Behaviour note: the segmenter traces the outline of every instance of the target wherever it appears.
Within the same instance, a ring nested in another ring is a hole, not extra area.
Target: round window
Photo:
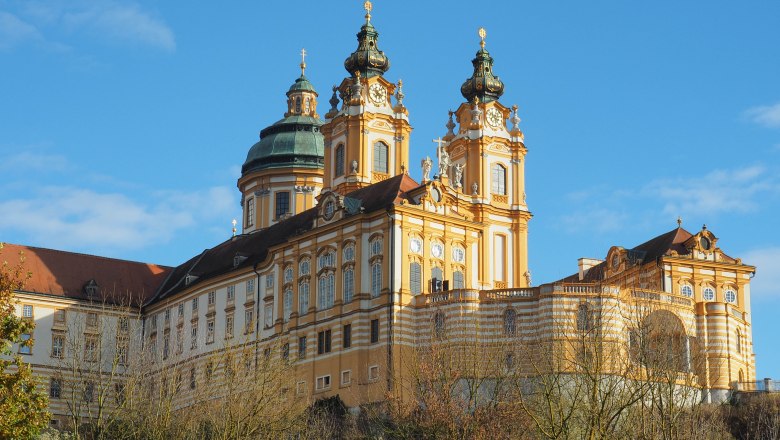
[[[683,296],[690,297],[694,294],[693,293],[691,286],[687,285],[683,285],[681,288],[681,293]]]
[[[443,254],[443,247],[442,245],[438,243],[434,243],[431,248],[431,254],[436,258],[440,258]]]
[[[701,247],[705,250],[710,250],[711,244],[710,240],[706,237],[701,237],[700,242]]]
[[[457,247],[453,249],[453,259],[455,262],[462,263],[465,259],[465,250],[459,247]]]
[[[708,287],[704,289],[703,294],[703,299],[707,301],[711,301],[714,299],[715,293],[714,295],[714,290]]]
[[[725,298],[726,302],[733,303],[737,302],[736,301],[736,295],[735,291],[731,290],[727,290],[725,293]]]

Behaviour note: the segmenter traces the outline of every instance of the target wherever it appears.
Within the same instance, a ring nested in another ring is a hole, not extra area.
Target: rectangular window
[[[119,365],[128,365],[128,348],[129,344],[126,339],[117,339],[116,351],[117,361]]]
[[[422,293],[422,287],[421,266],[418,262],[414,262],[410,264],[410,289],[411,293],[417,295]]]
[[[163,359],[167,359],[169,357],[170,347],[170,334],[168,330],[166,330],[164,334],[163,345]]]
[[[275,195],[275,218],[278,219],[290,212],[290,192],[277,192]]]
[[[344,174],[345,158],[345,148],[343,144],[339,144],[335,151],[335,160],[334,158],[335,166],[335,178]]]
[[[66,311],[63,309],[59,309],[61,310],[56,310],[54,314],[54,322],[57,324],[65,324],[66,320]]]
[[[98,344],[97,337],[93,336],[88,336],[85,338],[84,349],[84,359],[87,361],[97,361]]]
[[[226,319],[225,324],[226,322],[225,331],[225,338],[231,338],[233,337],[234,325],[234,315],[231,313],[226,315]]]
[[[306,355],[307,344],[307,340],[306,336],[300,336],[298,342],[298,358],[301,359],[305,359]]]
[[[254,198],[249,198],[246,202],[246,226],[251,228],[254,224],[255,214],[255,202]]]
[[[196,370],[193,366],[190,371],[190,389],[193,390],[196,388]]]
[[[305,381],[301,381],[296,383],[296,394],[301,395],[305,394],[306,392],[306,383]]]
[[[28,342],[31,338],[31,334],[27,333],[20,335],[20,340],[21,340],[18,352],[19,354],[23,354],[28,355],[32,354],[32,349],[31,345],[27,345],[27,340]]]
[[[346,349],[351,347],[351,324],[347,324],[343,326],[343,348]]]
[[[157,322],[158,318],[157,314],[156,314],[152,316],[150,320],[150,329],[153,331],[157,329]]]
[[[331,352],[331,329],[323,331],[318,332],[318,354],[322,354]]]
[[[177,309],[179,318],[183,318],[184,314],[184,303],[180,303],[182,304],[179,304]]]
[[[232,286],[227,286],[227,300],[229,301],[233,301],[235,298],[235,285],[230,285]]]
[[[22,312],[22,317],[30,319],[33,318],[33,306],[31,305],[23,305]]]
[[[215,304],[215,300],[216,292],[214,291],[212,291],[208,293],[208,305],[211,306]]]
[[[494,240],[494,253],[493,251],[494,259],[494,279],[497,281],[505,281],[505,271],[506,263],[505,259],[506,247],[506,238],[502,235],[495,235]]]
[[[129,319],[126,317],[119,317],[118,320],[118,332],[124,334],[128,333],[129,331]]]
[[[373,149],[373,171],[381,173],[388,173],[388,146],[382,142],[375,142]]]
[[[206,344],[210,344],[214,342],[214,329],[215,323],[213,318],[212,318],[207,321],[207,337]]]
[[[62,383],[61,379],[57,378],[51,378],[50,383],[50,397],[53,398],[60,398],[61,396],[62,387]]]
[[[351,370],[346,370],[341,372],[341,384],[342,386],[347,385],[351,383]]]
[[[289,343],[285,343],[282,347],[282,359],[286,361],[289,359],[289,352],[290,350]]]
[[[378,298],[381,292],[382,280],[382,267],[380,262],[375,262],[371,267],[371,294],[373,298]]]
[[[64,343],[65,339],[63,335],[59,334],[54,334],[52,337],[52,346],[51,357],[56,358],[62,358],[64,353]]]
[[[273,324],[273,305],[268,303],[265,307],[264,314],[265,314],[264,319],[264,324],[265,328],[270,328]]]
[[[165,310],[164,315],[164,320],[165,324],[169,324],[170,322],[170,318],[171,312],[170,308],[169,308]]]
[[[88,382],[85,384],[83,400],[86,402],[92,402],[94,398],[94,383],[90,382]]]
[[[193,350],[197,348],[197,323],[194,323],[192,328],[191,329],[191,350]]]
[[[354,294],[354,269],[351,267],[348,268],[343,271],[343,302],[348,303],[352,301]]]
[[[375,365],[374,366],[370,366],[368,370],[368,378],[371,382],[372,381],[379,379],[379,366]]]
[[[370,336],[370,342],[373,343],[377,343],[379,340],[379,319],[373,319],[372,321],[371,319]]]
[[[176,339],[176,353],[180,355],[183,351],[183,329],[181,326],[177,328]]]
[[[87,314],[86,325],[89,327],[96,327],[97,325],[97,314],[95,313],[89,313]]]
[[[270,273],[265,276],[265,283],[266,289],[269,289],[273,287],[274,285],[274,277],[273,273]]]
[[[249,308],[245,310],[245,329],[244,333],[246,334],[250,334],[254,332],[254,324],[253,309]]]
[[[199,302],[199,297],[197,297],[192,300],[192,309],[193,313],[197,311],[198,310]]]
[[[248,299],[250,297],[249,296],[254,294],[255,288],[255,281],[254,279],[250,279],[246,281],[246,293]]]
[[[316,381],[316,389],[319,390],[330,388],[331,380],[331,376],[329,375],[325,375],[327,376],[322,376],[317,378]]]

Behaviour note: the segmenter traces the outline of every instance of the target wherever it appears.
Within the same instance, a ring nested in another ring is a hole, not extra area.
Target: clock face
[[[443,247],[442,245],[438,243],[434,243],[431,248],[431,254],[436,258],[441,258],[441,257],[443,253]]]
[[[386,103],[387,97],[387,91],[381,84],[375,83],[369,89],[369,95],[371,100],[377,105],[382,105]]]
[[[412,239],[410,243],[410,249],[413,253],[417,253],[421,252],[422,244],[421,240],[417,239]]]
[[[489,125],[495,127],[499,127],[503,123],[504,119],[502,114],[497,108],[491,107],[486,114],[486,119]]]

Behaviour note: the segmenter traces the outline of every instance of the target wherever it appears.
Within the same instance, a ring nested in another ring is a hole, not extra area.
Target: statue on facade
[[[529,270],[524,273],[527,283],[527,286],[530,287],[532,286],[531,272]]]
[[[358,161],[353,159],[351,162],[351,173],[353,174],[357,174],[358,168]]]
[[[455,172],[455,176],[454,178],[455,182],[453,186],[457,189],[461,187],[462,185],[463,173],[464,167],[465,169],[465,164],[462,164],[458,163],[454,165]]]
[[[431,179],[429,179],[430,171],[431,173],[433,162],[427,155],[425,159],[421,161],[421,163],[423,174],[423,181],[427,181]]]
[[[477,182],[473,182],[471,187],[472,191],[472,195],[476,196],[477,195],[478,195],[479,186]]]

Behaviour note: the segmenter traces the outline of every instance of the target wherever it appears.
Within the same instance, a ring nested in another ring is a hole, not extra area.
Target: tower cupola
[[[377,47],[378,33],[370,21],[371,17],[372,4],[369,0],[364,3],[366,23],[362,26],[360,31],[357,35],[358,43],[358,47],[344,62],[345,69],[354,77],[356,72],[359,72],[363,78],[370,78],[378,75],[380,76],[389,69],[390,65],[388,57]]]
[[[485,48],[485,42],[486,32],[484,28],[479,28],[479,35],[481,39],[480,48],[472,62],[474,69],[472,76],[465,81],[461,87],[461,92],[463,96],[468,102],[472,102],[475,97],[479,99],[479,102],[486,103],[496,100],[504,93],[504,85],[500,78],[493,74],[493,59]]]

